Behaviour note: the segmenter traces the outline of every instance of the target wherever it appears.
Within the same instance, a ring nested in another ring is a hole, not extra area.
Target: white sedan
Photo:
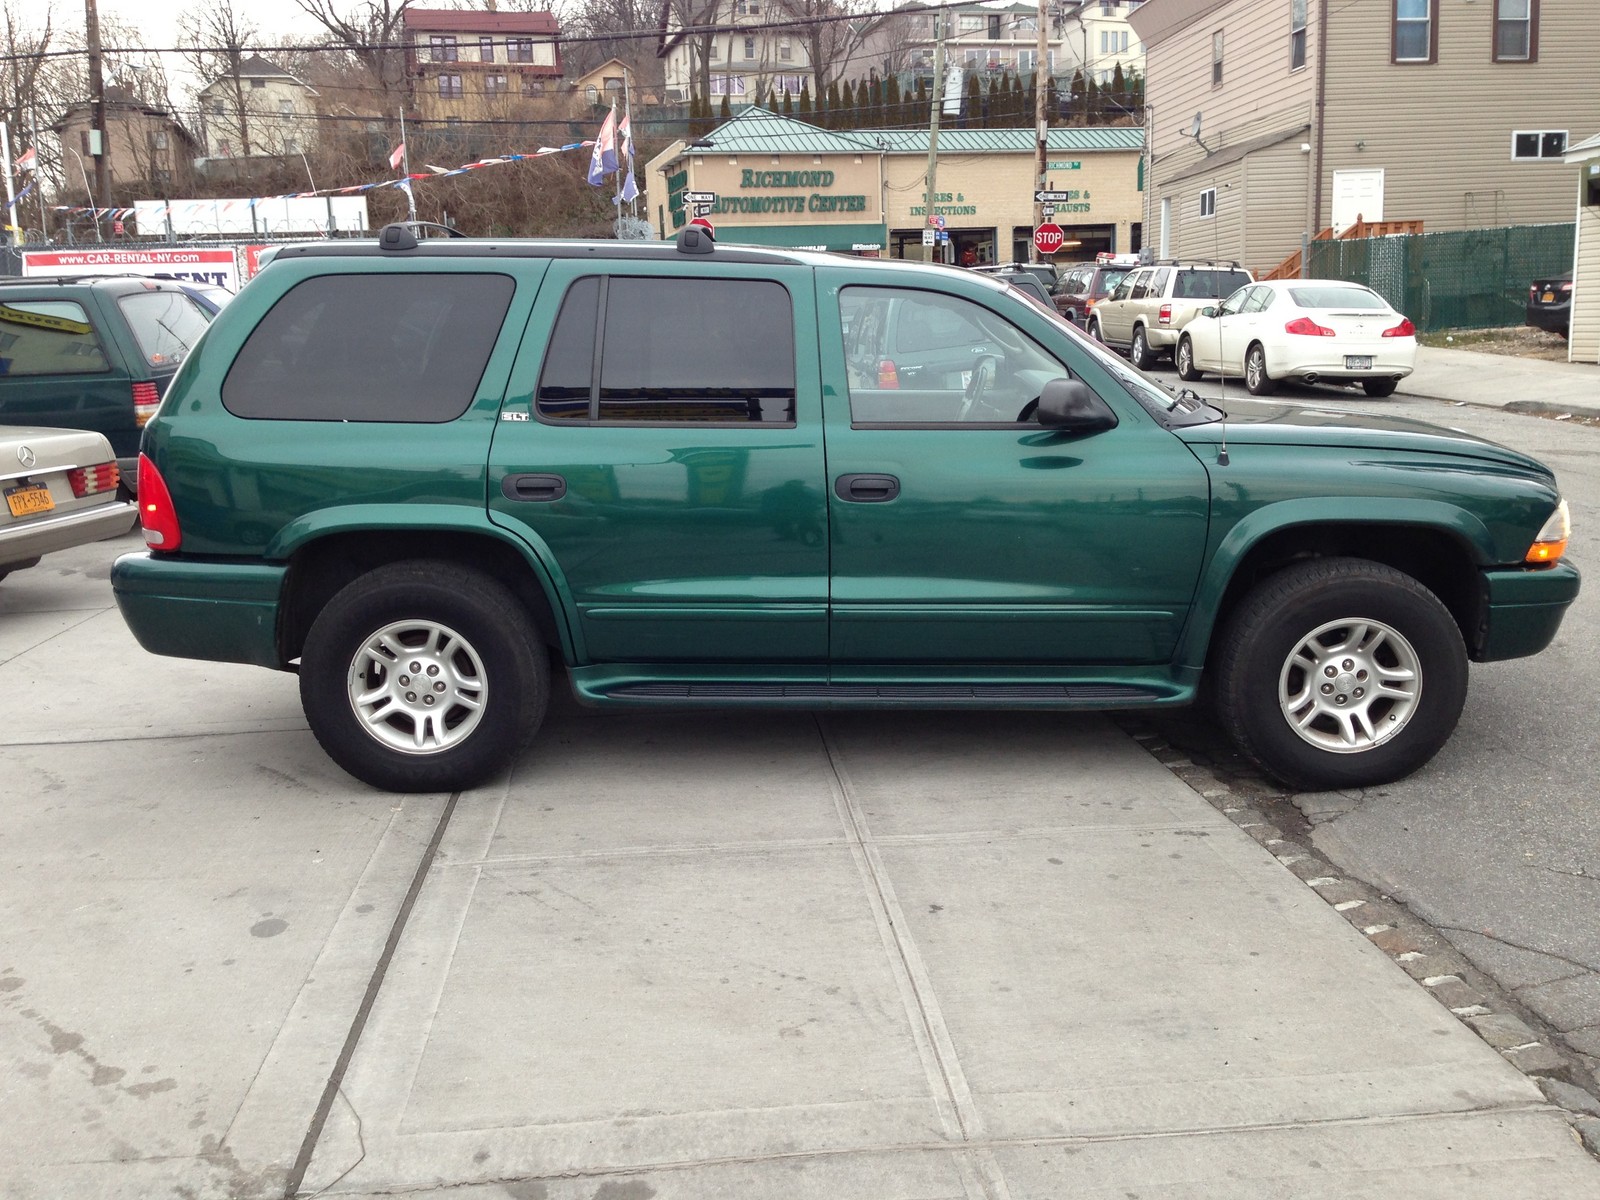
[[[1362,285],[1336,280],[1288,279],[1256,283],[1239,289],[1218,306],[1206,308],[1186,326],[1174,356],[1179,377],[1192,382],[1207,372],[1242,379],[1254,395],[1268,395],[1280,380],[1314,383],[1360,384],[1368,396],[1388,397],[1415,366],[1416,345],[1415,326],[1377,293]]]

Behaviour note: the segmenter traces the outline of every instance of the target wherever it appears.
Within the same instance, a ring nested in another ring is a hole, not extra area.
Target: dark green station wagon
[[[1290,787],[1326,789],[1392,780],[1423,765],[1451,735],[1466,695],[1468,663],[1532,655],[1549,644],[1579,584],[1566,552],[1568,512],[1546,467],[1502,446],[1419,423],[1242,401],[1221,412],[1190,392],[1172,394],[1001,284],[952,268],[717,244],[693,226],[675,244],[424,240],[394,225],[376,242],[288,248],[217,318],[145,431],[139,493],[149,552],[122,556],[112,574],[119,606],[140,642],[155,653],[297,671],[310,728],[340,766],[377,787],[403,791],[462,789],[505,769],[536,735],[558,659],[579,699],[596,705],[1104,709],[1188,705],[1203,692],[1246,754]]]

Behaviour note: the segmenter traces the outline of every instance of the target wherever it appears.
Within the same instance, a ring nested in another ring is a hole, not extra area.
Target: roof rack
[[[1243,269],[1238,261],[1230,260],[1178,258],[1157,259],[1150,265],[1159,266],[1192,267],[1211,267],[1233,269]]]
[[[103,279],[120,279],[177,284],[179,280],[125,271],[121,272],[105,271],[63,276],[8,276],[0,277],[0,286],[68,285],[77,284]]]

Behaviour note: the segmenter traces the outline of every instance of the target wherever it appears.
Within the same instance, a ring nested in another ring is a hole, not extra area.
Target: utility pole
[[[96,0],[85,0],[89,85],[91,97],[91,132],[89,149],[96,162],[94,209],[110,209],[110,139],[107,127],[102,57]],[[101,213],[97,211],[94,215],[97,234],[101,231]]]
[[[937,237],[937,228],[933,223],[936,210],[937,147],[941,113],[944,100],[944,77],[945,71],[944,40],[946,24],[945,12],[942,7],[935,12],[935,51],[928,163],[926,177],[925,219],[927,228],[936,230],[934,243],[927,247],[926,259],[930,262],[940,261],[940,247]]]
[[[1041,192],[1047,189],[1047,113],[1049,70],[1047,65],[1049,0],[1038,0],[1037,16],[1036,105],[1035,111],[1036,129],[1036,186]],[[1034,215],[1035,228],[1044,223],[1043,202],[1036,200]],[[1034,257],[1036,261],[1044,262],[1043,252],[1034,246]]]

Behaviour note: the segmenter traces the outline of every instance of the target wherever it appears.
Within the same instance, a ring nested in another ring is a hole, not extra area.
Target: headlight
[[[1558,504],[1537,535],[1525,556],[1525,562],[1536,564],[1545,564],[1557,562],[1565,553],[1570,535],[1570,514],[1567,502],[1563,499]]]

